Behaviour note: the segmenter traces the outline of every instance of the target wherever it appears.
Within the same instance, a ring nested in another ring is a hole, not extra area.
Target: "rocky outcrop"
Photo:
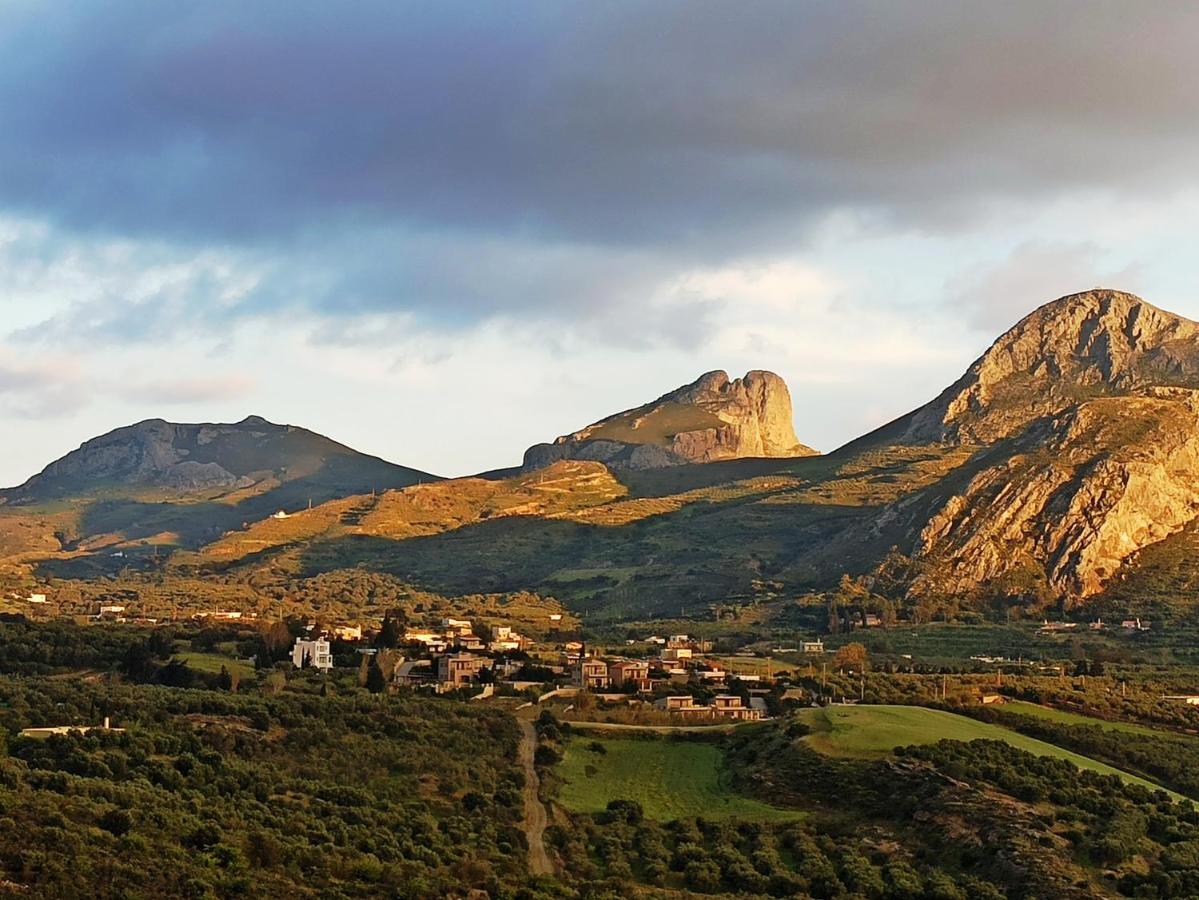
[[[915,555],[933,563],[923,585],[943,592],[965,593],[1014,575],[1041,584],[1051,597],[1083,598],[1098,592],[1133,553],[1176,532],[1199,514],[1199,392],[1185,391],[1170,397],[1119,397],[1088,401],[1023,436],[1010,456],[976,474],[962,492],[951,495],[921,529]]]
[[[724,371],[714,371],[641,407],[614,415],[548,444],[535,445],[525,452],[524,470],[539,468],[561,459],[584,459],[598,461],[615,468],[642,469],[750,457],[791,457],[812,455],[816,452],[799,443],[795,434],[790,394],[784,381],[772,372],[751,371],[743,378],[731,380]]]
[[[974,473],[965,486],[946,495],[943,486],[924,492],[933,502],[927,518],[917,523],[912,554],[930,563],[917,588],[959,594],[1010,584],[1012,591],[1041,591],[1052,597],[1083,598],[1099,592],[1137,551],[1174,533],[1199,516],[1199,324],[1163,311],[1126,292],[1097,290],[1064,297],[1039,308],[1006,333],[953,385],[932,402],[891,427],[890,436],[904,444],[946,444],[980,448]]]
[[[17,489],[16,493],[39,494],[60,487],[83,485],[99,486],[111,482],[189,490],[236,486],[241,478],[215,462],[199,462],[191,460],[188,445],[194,444],[202,430],[211,430],[216,426],[179,425],[156,418],[118,429],[86,442],[79,448],[47,466],[44,470]]]
[[[1092,397],[1125,394],[1153,386],[1174,385],[1199,388],[1199,324],[1164,311],[1127,292],[1096,290],[1061,298],[1037,309],[997,340],[958,381],[927,406],[909,416],[903,438],[910,441],[944,441],[986,444],[1015,434],[1032,421],[1061,412]]]

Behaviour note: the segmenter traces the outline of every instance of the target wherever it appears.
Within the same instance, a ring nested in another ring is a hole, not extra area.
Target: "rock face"
[[[382,487],[433,478],[356,452],[325,437],[298,427],[274,424],[253,415],[237,424],[175,424],[157,418],[124,427],[88,441],[18,487],[0,492],[0,501],[19,502],[89,493],[99,489],[158,489],[181,493],[237,489],[266,481],[276,483],[331,473],[341,480],[356,467],[371,476],[371,483]]]
[[[914,555],[930,563],[917,589],[963,594],[999,584],[1071,600],[1097,594],[1135,552],[1172,534],[1199,516],[1199,324],[1159,310],[1129,294],[1103,290],[1068,296],[1040,308],[999,339],[958,381],[933,402],[896,424],[904,442],[937,442],[980,447],[968,482],[950,493],[927,492],[935,501],[914,542]]]
[[[1053,597],[1082,598],[1099,592],[1132,554],[1180,529],[1199,514],[1199,392],[1185,391],[1185,396],[1106,398],[1087,402],[1020,437],[1012,454],[977,473],[960,493],[952,494],[920,532],[916,554],[937,562],[932,579],[939,590],[960,593],[1006,578],[1016,587],[1029,576]]]
[[[731,380],[724,371],[714,371],[641,407],[614,415],[548,444],[538,444],[526,451],[523,464],[525,470],[540,468],[562,459],[582,459],[602,462],[613,468],[643,469],[748,457],[792,457],[812,455],[816,452],[799,443],[794,431],[791,399],[786,384],[778,375],[764,371],[751,371],[743,378]]]
[[[1199,324],[1159,309],[1131,294],[1109,290],[1097,290],[1064,297],[1040,307],[1007,332],[956,382],[931,403],[912,415],[905,437],[910,440],[986,443],[1011,435],[1036,418],[1055,414],[1091,397],[1125,394],[1152,386],[1173,385],[1199,388]]]

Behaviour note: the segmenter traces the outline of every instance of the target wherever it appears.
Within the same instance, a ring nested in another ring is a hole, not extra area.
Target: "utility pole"
[[[941,694],[941,698],[943,702],[946,698],[947,678],[947,674],[943,673],[942,679]]]
[[[864,673],[860,677],[860,700],[864,701],[864,690],[865,684]]]

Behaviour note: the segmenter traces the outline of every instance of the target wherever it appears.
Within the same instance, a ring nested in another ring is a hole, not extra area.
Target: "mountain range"
[[[700,605],[835,589],[843,574],[900,604],[1045,607],[1126,599],[1136,590],[1189,590],[1188,544],[1196,535],[1199,507],[1199,325],[1116,290],[1094,290],[1046,303],[1006,332],[948,389],[915,411],[826,455],[817,454],[797,439],[787,385],[774,373],[754,371],[737,380],[720,371],[526,452],[521,467],[472,478],[444,479],[368,457],[311,432],[253,417],[233,425],[178,425],[152,419],[90,441],[17,488],[0,492],[0,560],[35,577],[103,570],[115,553],[125,567],[152,545],[156,564],[174,571],[250,579],[265,566],[303,579],[341,570],[379,571],[430,590],[449,592],[532,590],[553,594],[576,608],[621,618],[669,612]]]

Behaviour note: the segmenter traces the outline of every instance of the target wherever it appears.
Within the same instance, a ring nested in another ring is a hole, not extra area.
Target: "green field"
[[[648,817],[663,821],[696,816],[764,821],[778,821],[799,818],[802,813],[776,808],[733,792],[724,782],[722,752],[712,744],[665,740],[598,739],[607,752],[599,753],[587,748],[597,742],[589,737],[578,737],[568,743],[557,773],[563,780],[558,797],[559,802],[569,810],[586,813],[602,812],[610,801],[620,799],[638,801]]]
[[[1062,642],[1036,635],[1036,624],[1029,623],[1008,625],[928,623],[920,626],[900,625],[892,628],[859,630],[825,637],[825,642],[830,651],[848,642],[861,642],[874,654],[907,654],[922,660],[965,660],[976,655],[1005,656],[1013,660],[1020,658],[1031,660],[1060,657],[1064,652]]]
[[[175,653],[175,658],[186,662],[188,666],[197,671],[212,674],[219,673],[223,666],[231,673],[237,672],[241,677],[253,677],[255,668],[249,663],[217,654],[188,651]]]
[[[1024,701],[1006,701],[1000,710],[1068,725],[1100,726],[1106,730],[1153,736],[1159,736],[1166,733],[1146,726],[1130,723],[1107,720]]]
[[[941,740],[970,741],[980,739],[1003,741],[1018,749],[1035,754],[1066,759],[1081,768],[1107,775],[1115,775],[1127,782],[1154,790],[1164,790],[1160,786],[1097,761],[1001,727],[943,711],[911,706],[853,705],[809,709],[802,713],[803,721],[814,730],[806,739],[813,748],[828,755],[865,758],[887,755],[898,747],[934,743]]]

